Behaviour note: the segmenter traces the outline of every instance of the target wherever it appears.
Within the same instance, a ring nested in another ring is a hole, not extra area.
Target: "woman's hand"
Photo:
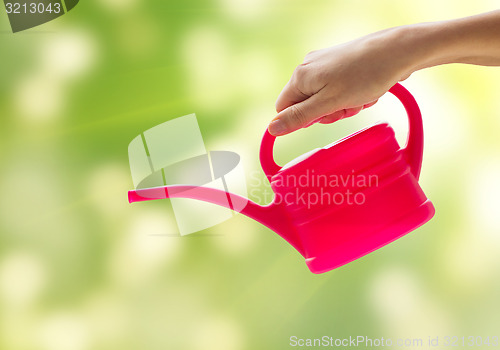
[[[290,80],[283,89],[276,102],[276,109],[278,114],[270,124],[269,130],[272,135],[283,135],[317,122],[324,123],[331,123],[337,120],[355,115],[364,108],[371,106],[394,84],[408,77],[411,73],[415,58],[411,56],[415,52],[402,43],[401,37],[405,30],[401,27],[386,30],[337,46],[312,52],[306,55],[304,62],[296,68]]]
[[[416,70],[441,64],[452,63],[464,63],[489,66],[500,66],[500,9],[491,12],[454,20],[417,24],[387,29],[338,46],[309,53],[302,64],[298,66],[277,100],[276,107],[278,114],[269,125],[269,132],[274,135],[283,135],[316,122],[328,123],[357,114],[362,109],[372,105],[394,84],[405,79]]]

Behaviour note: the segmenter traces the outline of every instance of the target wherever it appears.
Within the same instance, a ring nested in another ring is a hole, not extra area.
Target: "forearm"
[[[408,49],[413,50],[415,54],[414,60],[410,60],[410,70],[413,71],[442,64],[455,63],[464,63],[489,66],[500,66],[500,10],[460,19],[438,22],[417,24],[404,27],[400,27],[400,35],[409,36]]]

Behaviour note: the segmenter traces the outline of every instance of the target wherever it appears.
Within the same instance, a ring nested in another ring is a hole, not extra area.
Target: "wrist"
[[[435,44],[434,36],[438,30],[432,23],[422,23],[390,28],[365,37],[368,47],[368,51],[373,52],[375,56],[379,56],[383,62],[387,62],[386,69],[380,69],[393,83],[399,81],[404,80],[414,72],[420,69],[431,66],[442,59],[444,48],[439,45]]]
[[[396,39],[395,41],[401,51],[404,52],[403,66],[402,66],[404,78],[421,69],[441,64],[446,63],[447,58],[447,46],[441,37],[442,33],[436,23],[418,23],[394,28]]]
[[[420,23],[396,28],[399,32],[401,38],[403,49],[409,54],[408,63],[408,75],[418,70],[439,65],[458,62],[462,60],[462,56],[466,54],[461,52],[463,45],[462,35],[456,31],[449,21],[437,22]]]

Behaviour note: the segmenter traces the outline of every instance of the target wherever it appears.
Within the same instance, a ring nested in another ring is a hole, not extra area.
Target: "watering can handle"
[[[400,84],[398,82],[388,90],[401,101],[407,113],[409,121],[409,129],[407,141],[404,151],[404,154],[414,176],[418,180],[420,173],[422,163],[423,151],[423,124],[420,110],[416,101],[409,91]],[[260,155],[260,161],[264,172],[269,179],[278,172],[282,168],[275,161],[273,155],[273,149],[276,137],[271,135],[267,129],[261,142]]]

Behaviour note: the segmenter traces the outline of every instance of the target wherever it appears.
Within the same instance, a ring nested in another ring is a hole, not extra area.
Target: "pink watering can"
[[[200,186],[176,185],[135,190],[128,193],[129,202],[166,198],[191,198],[229,207],[226,197],[230,199],[232,208],[243,208],[238,211],[270,228],[292,245],[305,258],[308,268],[314,273],[323,273],[353,261],[401,237],[430,220],[434,214],[435,209],[418,184],[423,152],[423,127],[419,108],[413,96],[400,84],[396,84],[389,91],[397,97],[405,107],[409,120],[409,133],[406,147],[401,149],[395,138],[394,130],[386,123],[380,123],[357,132],[323,148],[306,153],[283,167],[277,165],[273,158],[274,137],[266,130],[261,144],[260,162],[275,194],[273,201],[264,207],[238,195]]]

